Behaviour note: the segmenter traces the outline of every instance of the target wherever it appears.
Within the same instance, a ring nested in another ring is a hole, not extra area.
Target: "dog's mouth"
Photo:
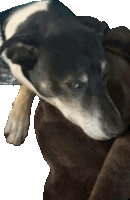
[[[60,99],[56,98],[50,98],[48,102],[60,110],[67,120],[79,127],[84,131],[84,133],[93,139],[101,141],[110,140],[110,139],[115,137],[123,132],[124,128],[124,125],[121,116],[119,112],[115,106],[112,101],[108,101],[105,106],[107,105],[108,106],[108,110],[105,109],[105,112],[103,107],[93,108],[93,112],[91,113],[88,112],[88,109],[86,109],[82,108],[73,102],[74,103],[66,103],[68,102],[64,100],[63,103]]]

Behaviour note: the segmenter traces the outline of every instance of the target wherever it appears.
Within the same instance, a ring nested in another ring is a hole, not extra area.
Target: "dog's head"
[[[63,19],[57,23],[52,24],[52,20],[48,24],[48,28],[46,32],[40,27],[34,30],[34,24],[27,26],[27,23],[18,28],[18,31],[9,39],[5,42],[1,48],[1,52],[6,49],[7,56],[11,62],[11,69],[15,77],[16,77],[29,86],[28,84],[33,85],[37,94],[44,99],[59,109],[63,113],[65,117],[73,123],[82,128],[85,133],[94,139],[101,140],[106,140],[116,136],[123,131],[123,123],[119,113],[107,91],[104,75],[105,69],[105,57],[103,48],[101,43],[107,26],[104,22],[100,22],[93,18],[78,17],[78,18],[68,20]],[[25,83],[25,78],[29,81]],[[95,28],[93,24],[96,24]]]

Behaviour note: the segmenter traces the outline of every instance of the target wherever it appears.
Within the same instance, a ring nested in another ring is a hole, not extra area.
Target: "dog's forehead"
[[[50,56],[49,58],[51,62],[50,67],[50,73],[53,77],[53,75],[58,75],[59,78],[65,76],[63,77],[70,76],[74,76],[74,77],[83,75],[84,73],[89,74],[96,73],[96,72],[98,68],[101,72],[102,64],[102,63],[104,59],[102,56],[98,56],[92,57],[84,53],[77,54],[73,51],[68,54],[62,54],[58,56],[55,56],[55,54],[51,55]]]
[[[96,32],[91,30],[90,32],[90,30],[78,28],[76,30],[75,26],[73,27],[67,27],[67,30],[62,29],[64,30],[62,32],[58,34],[50,35],[47,39],[47,45],[51,47],[49,48],[60,53],[60,51],[65,54],[67,55],[71,53],[78,53],[78,55],[80,51],[85,51],[89,54],[94,54],[96,51],[98,56],[103,53],[103,49]],[[96,57],[96,54],[95,55]]]
[[[96,67],[101,67],[102,60],[105,60],[104,56],[104,52],[102,46],[98,40],[97,35],[94,33],[91,34],[84,31],[85,32],[80,31],[85,35],[80,34],[80,33],[76,35],[65,33],[61,34],[60,36],[51,38],[48,43],[46,49],[49,56],[50,63],[52,64],[52,68],[54,72],[59,74],[61,76],[66,74],[67,73],[76,72],[82,69],[83,71],[89,69],[87,70],[91,70],[91,65],[93,65]]]

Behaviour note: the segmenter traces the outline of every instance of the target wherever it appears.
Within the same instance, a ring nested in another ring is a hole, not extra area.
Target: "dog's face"
[[[55,28],[55,33],[51,33],[52,25],[48,25],[50,29],[43,38],[43,32],[30,32],[25,34],[27,24],[18,28],[17,34],[13,35],[12,38],[6,41],[2,49],[7,48],[6,54],[10,61],[11,69],[15,77],[16,77],[33,90],[41,97],[59,109],[68,120],[82,128],[84,132],[92,138],[98,140],[106,140],[116,136],[123,131],[123,123],[120,115],[109,95],[107,91],[104,75],[105,65],[105,58],[103,49],[97,33],[93,30],[87,28],[74,20],[70,26],[65,26],[61,31],[57,31],[59,27]]]

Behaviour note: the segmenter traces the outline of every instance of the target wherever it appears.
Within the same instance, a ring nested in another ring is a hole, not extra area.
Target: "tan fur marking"
[[[23,140],[24,140],[28,133],[29,126],[30,120],[31,107],[35,94],[24,85],[21,85],[19,93],[14,103],[14,106],[9,116],[8,121],[5,128],[5,133],[9,133],[9,135],[7,138],[7,142],[11,144],[18,145],[20,145]]]

